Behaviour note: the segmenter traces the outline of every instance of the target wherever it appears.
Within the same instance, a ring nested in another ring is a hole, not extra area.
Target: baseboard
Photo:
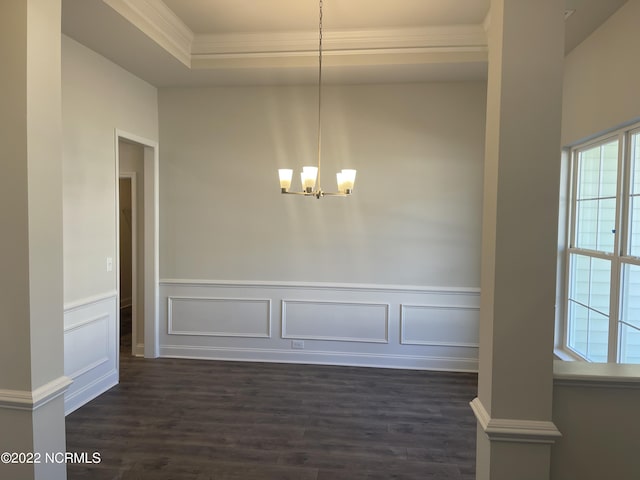
[[[118,370],[113,370],[86,385],[81,389],[76,391],[69,395],[65,395],[65,416],[76,410],[118,384]]]
[[[137,343],[133,352],[133,355],[137,357],[144,357],[144,344],[140,343]]]
[[[232,361],[244,361],[274,363],[289,363],[384,368],[461,372],[475,373],[478,369],[478,360],[471,358],[450,358],[422,356],[335,352],[321,351],[311,351],[247,348],[201,347],[195,346],[163,345],[160,349],[160,356],[171,358],[200,359]]]

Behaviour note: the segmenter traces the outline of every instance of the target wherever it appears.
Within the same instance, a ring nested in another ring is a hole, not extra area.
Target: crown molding
[[[491,10],[489,10],[486,15],[482,23],[482,27],[485,32],[488,32],[490,28],[491,22]]]
[[[266,32],[256,32],[221,34],[194,34],[184,22],[160,0],[102,0],[188,68],[202,69],[224,67],[309,66],[318,53],[318,33],[314,31]],[[328,31],[323,34],[323,51],[329,57],[345,57],[359,65],[402,64],[469,62],[486,61],[487,39],[483,25],[452,25],[448,26],[410,28]],[[347,60],[336,60],[336,65]]]
[[[180,18],[161,1],[143,0],[102,0],[108,5],[168,52],[189,68],[191,64],[191,48],[194,37],[193,33]]]
[[[486,33],[481,25],[455,25],[444,27],[405,28],[394,29],[326,31],[323,35],[323,52],[344,54],[385,51],[402,53],[408,51],[444,48],[462,51],[482,49],[486,50],[487,44]],[[223,34],[204,34],[195,36],[191,50],[193,57],[234,56],[238,57],[250,55],[275,56],[300,55],[317,55],[318,47],[318,32],[298,32]]]

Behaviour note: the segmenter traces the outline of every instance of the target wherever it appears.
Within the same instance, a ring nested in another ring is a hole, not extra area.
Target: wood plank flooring
[[[469,406],[477,391],[477,375],[468,374],[345,367],[160,359],[150,360],[130,357],[122,352],[120,384],[66,418],[67,452],[100,452],[101,464],[68,464],[68,480],[169,480],[418,480],[444,479],[469,480],[474,479],[476,422]]]

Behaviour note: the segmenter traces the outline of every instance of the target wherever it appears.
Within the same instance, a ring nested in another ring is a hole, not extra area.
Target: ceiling
[[[106,57],[157,87],[184,86],[317,83],[318,49],[318,2],[313,0],[62,0],[62,32]],[[323,0],[323,82],[362,83],[480,80],[486,78],[487,45],[485,27],[490,20],[488,0]],[[565,0],[567,10],[576,10],[566,21],[566,52],[571,51],[627,0]]]

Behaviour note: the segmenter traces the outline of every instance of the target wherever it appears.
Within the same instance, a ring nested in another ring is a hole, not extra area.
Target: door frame
[[[137,262],[139,253],[138,248],[137,221],[138,223],[137,206],[137,176],[136,172],[132,172],[120,171],[118,182],[119,188],[119,193],[121,193],[120,180],[128,179],[130,183],[131,211],[131,243],[130,247],[131,251],[131,310],[132,326],[131,336],[132,342],[131,349],[131,353],[134,357],[139,353],[137,349],[137,332],[138,330],[137,325],[140,320],[137,316],[138,294],[138,273]],[[118,251],[118,279],[121,278],[120,274],[122,266],[120,260],[120,251]],[[118,289],[119,295],[121,292],[121,284],[119,284]],[[120,248],[121,244],[120,235],[120,231],[118,238]],[[119,215],[122,211],[118,208]],[[117,225],[121,225],[120,220]],[[123,308],[119,305],[119,309]]]
[[[144,151],[143,168],[144,173],[143,177],[144,199],[143,209],[144,215],[144,255],[143,264],[144,292],[137,292],[138,299],[144,303],[144,357],[149,358],[156,358],[160,355],[159,342],[159,321],[158,317],[159,285],[159,196],[158,192],[159,182],[159,161],[158,142],[115,128],[115,171],[116,193],[115,197],[116,219],[116,257],[117,261],[116,278],[118,279],[117,300],[118,306],[120,301],[120,287],[119,283],[120,269],[119,257],[120,253],[119,238],[119,183],[120,173],[119,142],[123,140],[143,146]],[[118,361],[119,365],[119,349],[117,349]],[[119,338],[119,325],[116,331]]]

